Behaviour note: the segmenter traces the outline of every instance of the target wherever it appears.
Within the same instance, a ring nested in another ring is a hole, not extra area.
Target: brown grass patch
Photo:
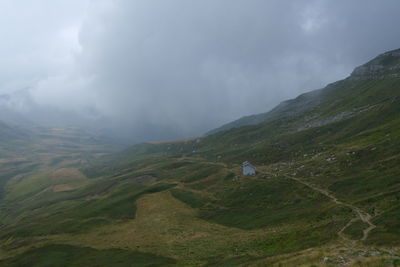
[[[52,177],[53,181],[57,182],[62,181],[76,181],[85,179],[85,177],[78,169],[74,168],[62,168],[58,169],[52,173]]]
[[[55,185],[53,188],[53,192],[62,192],[75,190],[75,188],[70,185],[66,184],[58,184],[60,185]]]
[[[136,219],[126,222],[103,226],[84,234],[71,236],[67,235],[60,235],[49,237],[51,241],[97,248],[127,248],[176,258],[186,265],[196,265],[205,264],[207,258],[237,256],[238,251],[236,247],[246,247],[247,243],[265,237],[278,229],[264,229],[249,231],[228,227],[196,218],[197,211],[176,199],[167,191],[143,196],[137,202],[137,208]],[[258,253],[252,250],[247,253]]]
[[[145,195],[136,201],[137,211],[135,219],[101,226],[86,233],[72,235],[64,234],[49,236],[43,236],[41,241],[36,242],[36,244],[55,243],[92,247],[97,249],[114,248],[136,250],[153,253],[178,259],[180,266],[202,266],[208,263],[209,258],[225,258],[245,256],[253,256],[259,259],[245,266],[327,266],[337,266],[335,262],[324,262],[324,257],[336,259],[343,255],[350,266],[375,266],[372,264],[379,263],[388,256],[381,255],[357,258],[357,248],[347,249],[341,245],[331,244],[323,247],[309,249],[288,254],[275,256],[262,259],[263,251],[251,245],[265,239],[278,232],[284,232],[291,229],[285,227],[267,228],[255,230],[245,230],[228,227],[196,218],[197,211],[176,199],[168,191]]]

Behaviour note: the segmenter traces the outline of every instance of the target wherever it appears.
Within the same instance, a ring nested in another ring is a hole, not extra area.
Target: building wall
[[[243,175],[255,175],[256,173],[256,171],[253,167],[249,166],[244,166],[243,169]]]

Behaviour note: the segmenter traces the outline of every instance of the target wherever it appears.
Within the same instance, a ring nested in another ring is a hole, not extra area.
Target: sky
[[[280,102],[346,77],[355,68],[383,52],[400,47],[400,0],[284,0],[167,0],[0,0],[0,119],[10,122],[25,121],[45,125],[79,125],[101,130],[132,142],[177,138],[200,135],[223,124],[246,115],[268,111]]]

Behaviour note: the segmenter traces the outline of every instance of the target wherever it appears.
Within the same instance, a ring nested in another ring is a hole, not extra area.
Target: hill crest
[[[295,116],[306,113],[321,103],[321,95],[326,94],[330,91],[334,90],[344,82],[348,82],[348,83],[366,80],[381,80],[387,78],[400,78],[400,49],[389,51],[378,56],[364,64],[355,68],[348,78],[329,84],[323,88],[304,93],[293,99],[287,100],[282,102],[268,112],[246,116],[223,125],[206,133],[206,136],[244,126],[256,125],[285,117]],[[351,89],[353,85],[348,84],[348,88]]]

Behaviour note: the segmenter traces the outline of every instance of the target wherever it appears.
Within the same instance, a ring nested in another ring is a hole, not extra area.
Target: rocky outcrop
[[[354,80],[367,79],[381,79],[385,77],[391,77],[400,78],[400,49],[390,51],[380,55],[374,59],[369,62],[354,69],[354,70],[349,78]]]

